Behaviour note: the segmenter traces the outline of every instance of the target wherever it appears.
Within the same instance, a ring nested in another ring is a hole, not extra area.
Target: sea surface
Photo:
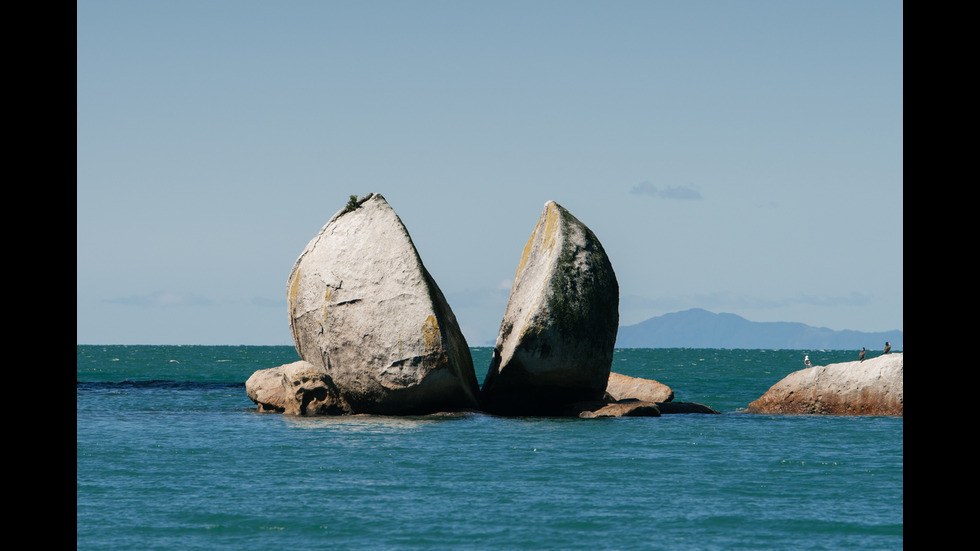
[[[801,368],[805,353],[816,366],[857,359],[857,351],[698,349],[616,349],[612,371],[660,381],[675,390],[675,400],[707,404],[722,415],[687,414],[612,419],[501,418],[478,414],[447,418],[361,416],[305,418],[257,413],[243,386],[252,372],[298,360],[294,348],[283,346],[78,346],[77,351],[77,498],[77,550],[271,549],[662,550],[898,550],[903,548],[903,418],[887,417],[778,416],[746,414],[743,408],[786,375]],[[472,348],[478,380],[483,381],[492,349]]]

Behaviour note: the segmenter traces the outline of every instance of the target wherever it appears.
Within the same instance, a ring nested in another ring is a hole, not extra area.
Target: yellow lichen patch
[[[557,205],[553,202],[549,202],[546,206],[543,248],[550,251],[554,246],[556,240],[560,214]]]
[[[438,323],[434,316],[435,315],[429,315],[423,324],[421,329],[425,347],[429,349],[437,348],[440,344],[440,335]]]
[[[559,219],[560,214],[558,210],[557,205],[553,202],[549,201],[546,205],[545,211],[540,218],[535,228],[525,246],[515,276],[515,281],[519,278],[524,268],[531,251],[536,238],[542,239],[542,249],[549,250],[554,247]]]
[[[537,233],[537,225],[535,230],[530,237],[527,242],[524,248],[520,262],[515,275],[515,282],[519,277],[523,270],[530,252],[531,251],[535,236]]]
[[[329,286],[325,290],[324,303],[323,301],[322,311],[323,325],[326,326],[327,320],[327,307],[331,299],[332,294],[332,290]]]
[[[298,291],[298,287],[300,276],[300,271],[301,270],[297,269],[292,284],[289,289],[288,296],[288,305],[291,316],[295,310],[295,304],[296,298]]]

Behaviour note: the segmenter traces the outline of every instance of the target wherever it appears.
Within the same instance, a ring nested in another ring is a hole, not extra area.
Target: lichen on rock
[[[609,375],[618,324],[618,284],[611,264],[599,240],[589,228],[554,201],[548,201],[531,236],[523,249],[486,378],[481,393],[481,406],[492,411],[542,413],[561,410],[570,403],[602,399]]]
[[[380,194],[372,193],[351,201],[335,214],[308,244],[295,263],[287,281],[288,319],[298,355],[326,377],[349,412],[398,415],[475,408],[479,391],[470,352],[450,306],[423,264],[403,222]]]

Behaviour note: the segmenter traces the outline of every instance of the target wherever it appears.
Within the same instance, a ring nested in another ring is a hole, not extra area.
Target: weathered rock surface
[[[653,402],[631,399],[619,401],[579,402],[570,405],[566,410],[566,415],[582,418],[628,417],[660,417],[661,411],[658,404]]]
[[[865,360],[810,367],[790,374],[774,385],[760,398],[750,403],[746,409],[748,413],[781,414],[875,415],[903,416],[903,353],[892,353]]]
[[[671,388],[655,380],[633,377],[611,372],[608,379],[606,392],[612,400],[620,400],[633,399],[652,402],[669,402],[673,400],[674,394]]]
[[[353,412],[340,395],[325,371],[305,361],[301,360],[296,362],[268,369],[256,371],[246,382],[246,392],[249,398],[258,405],[258,411],[300,415],[348,414]]]
[[[481,393],[481,406],[491,411],[546,413],[576,402],[602,399],[607,385],[618,326],[618,283],[610,262],[599,241],[590,229],[554,201],[548,201],[523,251],[498,335],[493,356]]]
[[[609,378],[606,391],[606,400],[626,404],[631,402],[644,403],[653,403],[657,408],[660,415],[693,413],[704,414],[718,414],[719,412],[705,405],[693,402],[674,402],[674,393],[671,388],[655,380],[628,376],[611,372]]]
[[[477,408],[479,390],[468,346],[452,311],[434,280],[426,270],[403,222],[380,194],[367,194],[334,215],[306,247],[297,260],[288,279],[287,292],[290,330],[300,358],[317,369],[319,380],[336,395],[337,407],[345,412],[396,415]]]

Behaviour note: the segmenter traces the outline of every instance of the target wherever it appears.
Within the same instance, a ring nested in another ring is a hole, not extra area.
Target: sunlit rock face
[[[778,414],[869,415],[904,416],[904,364],[903,353],[886,354],[867,360],[815,366],[791,373],[775,384],[762,396],[748,405],[746,411],[750,413]]]
[[[338,401],[354,413],[398,415],[476,408],[479,390],[469,349],[452,311],[434,280],[427,272],[402,221],[380,194],[366,194],[335,214],[306,247],[295,264],[288,279],[287,293],[290,331],[300,358],[315,367],[336,391]]]
[[[619,400],[634,399],[653,402],[671,402],[674,397],[673,389],[655,380],[628,376],[616,373],[610,373],[607,385],[606,392],[612,400]]]
[[[247,396],[257,405],[257,411],[302,416],[348,414],[352,412],[323,370],[301,360],[296,362],[254,372],[245,383]]]
[[[548,201],[523,251],[497,338],[493,356],[481,393],[481,406],[493,412],[544,414],[555,412],[570,403],[601,399],[606,389],[618,327],[618,284],[611,264],[600,242],[589,228],[554,201]]]

